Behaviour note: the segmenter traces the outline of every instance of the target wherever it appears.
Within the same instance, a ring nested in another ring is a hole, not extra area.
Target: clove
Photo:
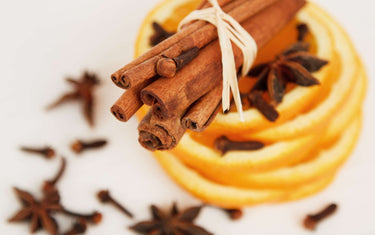
[[[102,203],[109,203],[111,204],[127,215],[128,217],[133,218],[133,214],[123,206],[115,200],[113,199],[108,190],[100,190],[97,195],[99,199]]]
[[[85,220],[91,223],[95,224],[99,224],[101,222],[102,218],[102,214],[100,212],[96,211],[90,214],[82,214],[75,212],[70,211],[65,208],[63,208],[62,211],[65,215],[67,215],[80,218]]]
[[[77,140],[71,144],[71,148],[74,152],[78,154],[81,153],[86,150],[99,148],[103,147],[107,144],[107,140],[101,139],[98,140],[90,141]]]
[[[61,164],[60,168],[55,176],[50,180],[46,180],[43,185],[42,190],[45,197],[45,201],[47,201],[50,203],[59,203],[60,201],[60,195],[58,190],[56,187],[57,182],[60,180],[66,168],[66,160],[65,158],[61,158]]]
[[[298,33],[297,40],[300,41],[304,41],[305,38],[309,32],[309,28],[308,28],[307,24],[301,23],[296,26]]]
[[[260,149],[264,147],[264,144],[260,142],[254,141],[247,141],[241,142],[233,141],[229,139],[225,136],[220,136],[222,137],[217,138],[215,142],[215,148],[223,154],[221,155],[223,155],[229,151],[233,151],[256,150]]]
[[[199,49],[198,47],[193,47],[193,48],[189,50],[174,58],[167,58],[169,57],[159,59],[157,63],[156,68],[158,74],[163,77],[170,78],[174,77],[176,73],[186,65],[189,63],[198,55]]]
[[[55,150],[48,146],[46,147],[40,148],[24,147],[24,146],[20,148],[21,151],[34,154],[38,154],[47,159],[50,159],[54,157],[55,155]]]
[[[307,215],[303,222],[305,228],[312,231],[316,229],[317,224],[326,218],[332,215],[336,211],[338,207],[337,204],[332,203],[332,204],[329,205],[321,211],[315,214],[311,214]]]
[[[168,38],[172,36],[174,33],[166,31],[159,23],[155,22],[153,22],[152,27],[153,27],[154,33],[150,38],[150,45],[153,46],[157,45],[158,44]]]
[[[238,220],[238,219],[242,218],[243,214],[243,211],[240,209],[224,209],[223,208],[224,212],[226,212],[230,219],[234,220]]]
[[[85,220],[84,219],[80,219],[80,220],[74,223],[71,229],[64,233],[62,234],[67,235],[74,235],[81,234],[85,233],[87,229],[87,225]]]

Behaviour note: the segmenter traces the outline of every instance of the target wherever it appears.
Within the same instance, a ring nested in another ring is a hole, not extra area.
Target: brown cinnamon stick
[[[138,127],[139,135],[139,143],[145,148],[151,151],[162,150],[168,150],[174,148],[179,142],[185,132],[186,129],[182,127],[181,122],[181,116],[175,116],[165,120],[161,120],[154,117],[151,110],[150,110],[143,119],[140,123]]]
[[[187,109],[191,104],[210,90],[219,85],[222,79],[222,74],[221,55],[218,41],[211,43],[201,50],[198,56],[178,73],[173,80],[163,78],[159,79],[141,91],[141,99],[147,105],[153,105],[154,115],[162,119],[166,119],[175,114]],[[267,42],[289,22],[300,8],[305,4],[305,0],[279,0],[277,2],[244,22],[242,26],[254,37],[259,49]],[[241,51],[237,46],[233,46],[234,55],[237,68],[241,65],[243,60]]]
[[[192,105],[189,110],[185,115],[182,120],[182,126],[193,131],[200,132],[204,131],[211,123],[213,121],[217,114],[221,109],[221,102],[222,84],[220,84],[205,95]]]
[[[193,47],[193,48],[172,59],[170,58],[163,58],[159,60],[158,61],[156,66],[157,74],[163,77],[168,78],[174,77],[177,71],[181,69],[190,62],[198,55],[199,49],[198,47]]]
[[[147,80],[139,85],[128,90],[122,94],[122,95],[115,103],[111,108],[111,112],[119,121],[126,122],[143,106],[143,102],[140,98],[140,93],[142,89],[156,80],[156,78],[152,78],[154,79]]]
[[[187,51],[194,47],[202,48],[217,38],[217,28],[213,25],[204,23],[201,27],[196,29],[196,31],[188,35],[184,35],[181,39],[166,49],[159,55],[152,57],[122,73],[120,81],[126,88],[134,86],[156,75],[156,65],[158,61],[164,57],[173,58],[179,56],[183,51]],[[225,6],[222,9],[239,22],[242,22],[257,13],[274,3],[278,0],[237,0]],[[201,20],[196,22],[202,22]],[[180,33],[174,34],[179,35]],[[232,10],[227,10],[232,8]]]
[[[111,75],[112,80],[119,88],[127,89],[131,87],[131,84],[127,83],[122,76],[124,72],[128,70],[137,65],[138,65],[151,58],[158,55],[171,46],[175,44],[182,39],[188,35],[196,31],[202,27],[207,23],[199,20],[195,22],[190,24],[184,27],[179,33],[172,36],[163,41],[142,55],[120,69]],[[220,5],[222,6],[235,0],[219,0]],[[208,3],[201,7],[208,7]]]

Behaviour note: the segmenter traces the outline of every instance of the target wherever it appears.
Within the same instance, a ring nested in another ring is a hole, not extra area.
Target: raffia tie
[[[255,60],[257,53],[257,46],[253,37],[235,20],[229,15],[224,12],[216,0],[208,0],[212,7],[200,10],[196,10],[192,12],[180,22],[178,29],[179,31],[183,25],[195,20],[204,20],[216,26],[217,28],[222,57],[222,65],[223,83],[222,100],[223,110],[226,111],[230,109],[230,91],[232,91],[233,96],[241,121],[244,121],[241,98],[239,89],[234,55],[231,41],[241,49],[243,56],[242,76],[245,76],[249,71]]]

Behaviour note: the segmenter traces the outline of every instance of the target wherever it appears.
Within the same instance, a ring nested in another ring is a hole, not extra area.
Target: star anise
[[[269,95],[272,107],[267,107],[267,109],[274,107],[281,102],[285,93],[287,83],[293,83],[297,85],[307,87],[321,84],[311,73],[318,71],[329,62],[318,58],[309,52],[310,44],[303,42],[299,42],[292,45],[275,57],[275,60],[268,63],[259,64],[250,70],[249,76],[254,77],[258,77],[258,79],[251,91],[249,97],[251,103],[263,113],[263,115],[271,121],[276,121],[274,113],[271,118],[259,105],[255,105],[255,98],[257,98],[259,104],[259,99],[263,99],[261,96],[253,94],[260,92],[267,91]]]
[[[152,219],[148,221],[144,221],[136,224],[129,228],[141,234],[160,235],[211,235],[212,233],[208,232],[203,228],[198,226],[193,223],[199,214],[202,206],[192,207],[188,208],[181,212],[180,213],[175,203],[174,203],[169,213],[164,213],[157,207],[152,204],[151,209]]]
[[[93,116],[93,106],[94,102],[93,89],[95,86],[99,84],[99,80],[95,74],[91,74],[86,71],[82,76],[80,80],[76,80],[69,78],[65,80],[73,86],[73,91],[64,94],[57,100],[46,108],[50,110],[65,103],[72,101],[81,101],[83,106],[83,112],[86,119],[92,127],[94,123]]]
[[[43,228],[50,234],[57,234],[58,227],[55,219],[51,216],[51,212],[62,209],[59,204],[51,204],[45,201],[40,201],[36,200],[34,196],[28,192],[17,188],[14,188],[16,195],[19,199],[23,205],[22,209],[17,212],[14,216],[9,219],[9,222],[30,221],[30,232],[33,233],[37,231],[38,229]]]
[[[14,216],[9,219],[9,222],[17,222],[26,221],[30,222],[30,231],[33,233],[39,229],[44,228],[48,233],[53,235],[58,233],[58,225],[55,219],[52,215],[55,213],[61,213],[77,219],[84,220],[96,224],[101,221],[102,216],[98,211],[90,214],[81,214],[67,210],[61,203],[61,199],[59,191],[56,186],[57,182],[61,179],[66,167],[66,162],[65,158],[62,158],[62,162],[59,170],[56,175],[50,180],[45,181],[42,188],[43,196],[41,200],[37,200],[33,195],[26,191],[16,188],[14,188],[16,195],[20,200],[23,206]]]
[[[51,234],[57,234],[58,227],[55,219],[51,215],[52,212],[61,211],[63,208],[60,203],[60,195],[56,187],[56,184],[61,177],[65,169],[66,164],[66,160],[62,157],[62,163],[60,168],[56,176],[51,180],[45,181],[42,189],[43,193],[43,198],[39,201],[32,195],[28,192],[17,188],[14,188],[16,195],[20,200],[23,206],[23,208],[14,215],[8,222],[30,221],[30,231],[33,233],[39,229],[43,228]]]

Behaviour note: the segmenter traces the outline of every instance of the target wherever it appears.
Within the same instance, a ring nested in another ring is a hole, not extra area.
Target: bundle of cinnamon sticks
[[[177,33],[163,41],[144,54],[114,73],[111,77],[113,82],[120,88],[127,89],[116,102],[111,109],[116,118],[125,122],[131,118],[144,104],[152,107],[140,123],[138,127],[140,144],[151,151],[172,149],[176,146],[187,129],[195,131],[202,131],[206,129],[221,109],[222,79],[222,70],[220,46],[217,37],[217,27],[203,21],[194,21],[184,27]],[[218,0],[223,10],[241,24],[244,29],[254,38],[259,49],[263,46],[279,32],[295,15],[305,5],[305,0]],[[234,56],[237,70],[241,67],[243,60],[242,52],[237,46],[233,45]],[[208,3],[202,3],[201,8],[211,7]]]

